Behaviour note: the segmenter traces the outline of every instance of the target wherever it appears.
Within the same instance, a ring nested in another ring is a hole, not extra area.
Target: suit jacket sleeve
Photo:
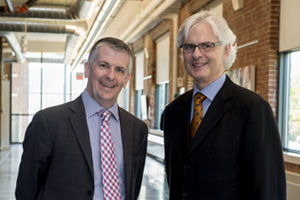
[[[247,198],[253,200],[282,200],[286,199],[286,193],[285,176],[281,144],[278,129],[271,109],[269,105],[266,101],[262,100],[253,105],[250,111],[246,122],[245,123],[245,128],[242,140],[242,151],[241,158],[243,180],[244,180],[243,185],[242,195],[247,195]]]
[[[145,163],[145,160],[147,152],[147,143],[148,129],[147,125],[143,123],[143,125],[141,129],[140,130],[141,132],[139,133],[143,136],[140,145],[140,151],[138,160],[139,164],[138,163],[139,168],[138,170],[136,184],[135,192],[134,196],[135,195],[134,199],[138,199],[139,194],[142,182],[143,175]]]
[[[145,122],[137,118],[123,109],[119,107],[119,111],[121,126],[123,140],[124,156],[125,183],[126,195],[126,199],[130,200],[134,200],[138,199],[139,194],[142,182],[144,168],[147,148],[147,144],[148,128]]]
[[[47,126],[45,118],[41,110],[34,117],[32,121],[28,127],[25,134],[25,138],[23,144],[24,151],[21,160],[17,182],[16,187],[16,199],[36,199],[40,189],[43,181],[45,178],[50,159],[51,159],[51,148],[49,135]]]

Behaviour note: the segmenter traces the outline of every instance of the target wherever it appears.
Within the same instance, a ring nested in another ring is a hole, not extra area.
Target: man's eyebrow
[[[99,60],[95,62],[97,63],[95,64],[102,64],[100,63],[109,64],[108,62],[100,60]]]

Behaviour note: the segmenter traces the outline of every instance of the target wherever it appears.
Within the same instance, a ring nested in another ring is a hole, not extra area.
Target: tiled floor
[[[22,149],[21,145],[11,145],[11,149],[6,151],[0,151],[0,200],[14,200],[14,191],[18,172],[18,168],[22,152]]]
[[[164,169],[164,165],[152,158],[147,156],[146,160],[146,164],[144,174],[139,200],[168,200],[168,189],[165,176]],[[11,145],[11,149],[8,151],[0,151],[0,200],[15,200],[14,196],[14,192],[20,159],[22,152],[22,146],[15,144]],[[153,144],[149,144],[148,150],[154,152]],[[161,150],[156,145],[155,149]]]
[[[140,194],[140,200],[167,200],[169,195],[168,194],[168,189],[167,182],[165,174],[165,170],[164,165],[157,161],[158,160],[153,159],[153,157],[158,158],[156,159],[161,160],[163,148],[162,146],[151,142],[149,142],[148,147],[148,153],[151,153],[151,156],[147,156],[146,161],[146,165],[144,170],[144,174],[142,186]]]

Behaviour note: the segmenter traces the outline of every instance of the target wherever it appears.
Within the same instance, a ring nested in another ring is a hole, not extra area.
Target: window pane
[[[289,100],[289,123],[288,127],[289,133],[289,137],[288,148],[291,149],[295,150],[300,151],[300,103],[299,105],[300,99],[300,51],[296,51],[298,52],[292,52],[291,55],[291,64],[290,83]]]
[[[40,102],[41,104],[41,94],[39,93],[29,93],[28,96],[28,114],[34,114],[38,111],[39,111],[41,107]]]
[[[153,128],[160,129],[161,127],[161,117],[167,101],[168,97],[168,83],[161,83],[163,84],[158,84],[156,87],[156,96],[155,113],[155,127]]]
[[[43,100],[42,98],[43,103],[42,108],[45,108],[57,105],[64,103],[64,95],[62,94],[43,94]]]
[[[42,87],[43,93],[64,93],[64,65],[62,64],[52,64],[46,63],[48,64],[43,64],[43,79]]]
[[[40,92],[41,80],[41,64],[39,63],[29,63],[29,70],[28,87],[29,93],[38,93]]]

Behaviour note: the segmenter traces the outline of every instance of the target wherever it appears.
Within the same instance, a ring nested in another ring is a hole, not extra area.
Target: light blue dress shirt
[[[193,117],[194,103],[194,96],[198,91],[207,97],[203,102],[202,104],[203,108],[203,119],[211,103],[214,99],[216,95],[219,91],[225,82],[226,76],[224,72],[219,78],[210,84],[202,90],[199,90],[196,85],[196,83],[194,84],[193,95],[192,99],[191,106],[190,123],[191,122]]]
[[[90,141],[92,150],[92,154],[94,173],[94,188],[95,186],[94,195],[94,200],[102,200],[104,199],[103,195],[103,191],[101,169],[101,160],[100,137],[100,130],[102,122],[101,117],[96,113],[103,109],[85,90],[82,94],[83,103],[85,108],[86,116],[89,132]],[[115,145],[116,159],[117,163],[117,167],[119,178],[119,183],[121,194],[121,199],[124,200],[126,197],[125,191],[124,172],[123,146],[122,142],[120,122],[119,118],[117,102],[112,107],[108,109],[112,114],[109,121],[112,139]]]

